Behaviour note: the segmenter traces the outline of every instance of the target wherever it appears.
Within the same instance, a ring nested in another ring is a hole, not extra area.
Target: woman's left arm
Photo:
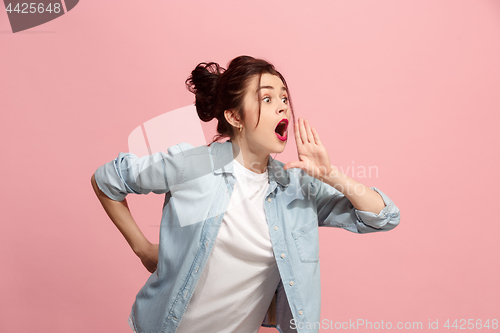
[[[371,212],[378,215],[382,210],[386,206],[382,197],[379,193],[340,172],[335,166],[332,166],[332,172],[321,179],[320,180],[336,189],[349,199],[349,200],[355,208],[362,211]]]
[[[378,189],[365,186],[344,174],[331,164],[328,154],[320,139],[316,130],[309,125],[308,121],[301,118],[295,125],[295,132],[299,161],[290,162],[285,165],[283,169],[294,168],[299,168],[313,178],[312,186],[317,187],[316,196],[319,225],[339,227],[355,232],[362,233],[375,231],[390,230],[399,224],[399,210],[388,196]]]

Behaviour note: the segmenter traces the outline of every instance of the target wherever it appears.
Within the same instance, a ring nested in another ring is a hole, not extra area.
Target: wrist
[[[330,186],[334,186],[339,183],[341,178],[341,174],[340,172],[335,166],[331,165],[330,171],[324,176],[323,176],[321,180],[326,183],[330,185]]]
[[[144,237],[140,240],[131,245],[131,247],[134,253],[139,257],[148,252],[148,250],[152,245],[152,243]]]

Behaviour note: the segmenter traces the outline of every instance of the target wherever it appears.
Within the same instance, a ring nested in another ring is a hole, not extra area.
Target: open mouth
[[[276,127],[275,130],[276,133],[278,138],[283,141],[286,140],[286,132],[288,125],[288,120],[285,118],[281,120]]]

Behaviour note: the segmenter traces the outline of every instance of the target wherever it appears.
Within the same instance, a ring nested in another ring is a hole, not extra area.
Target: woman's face
[[[261,77],[260,86],[257,75],[251,80],[246,92],[244,99],[245,120],[243,126],[242,139],[246,141],[248,147],[254,154],[266,156],[271,153],[281,153],[285,148],[288,137],[288,131],[290,115],[290,110],[288,102],[288,95],[285,86],[279,77],[265,72]],[[259,119],[259,101],[261,105],[260,121]],[[260,91],[260,102],[259,99],[259,89]],[[258,119],[259,121],[258,126],[256,127]],[[277,125],[283,122],[280,126]]]

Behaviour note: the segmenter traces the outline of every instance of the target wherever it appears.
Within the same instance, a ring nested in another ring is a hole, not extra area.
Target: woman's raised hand
[[[316,129],[310,126],[308,121],[301,118],[297,121],[294,126],[294,129],[299,161],[290,162],[285,164],[284,169],[286,170],[290,168],[299,168],[303,170],[310,176],[323,180],[325,176],[329,175],[333,170],[328,154],[325,148],[322,144]]]

